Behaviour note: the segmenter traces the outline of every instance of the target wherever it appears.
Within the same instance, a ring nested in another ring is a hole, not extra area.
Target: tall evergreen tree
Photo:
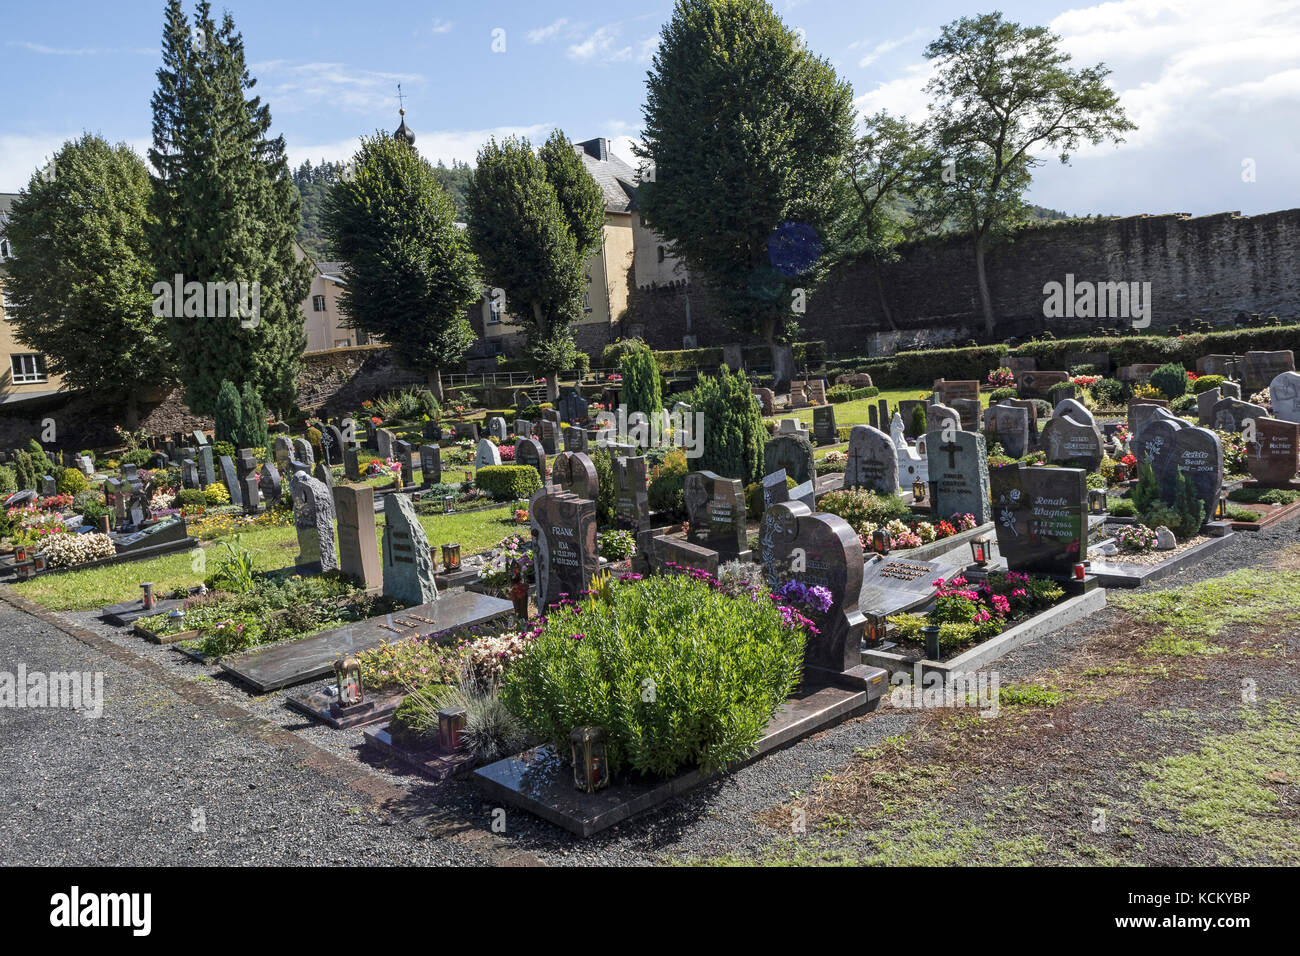
[[[508,137],[499,143],[494,138],[480,150],[466,196],[469,215],[468,232],[489,287],[502,289],[506,297],[506,311],[527,333],[529,355],[540,370],[547,372],[548,393],[553,399],[558,392],[556,374],[573,366],[577,353],[570,325],[582,315],[586,276],[585,258],[603,242],[603,229],[594,228],[598,217],[603,224],[604,206],[602,194],[561,131],[556,131],[538,155],[527,139]]]
[[[234,441],[237,448],[263,449],[268,445],[269,436],[265,408],[258,393],[251,381],[245,381],[241,396],[241,410],[239,435]]]
[[[214,412],[215,433],[218,440],[236,442],[242,433],[242,410],[240,393],[232,382],[225,380],[221,384]]]
[[[60,374],[68,387],[91,390],[107,402],[124,402],[127,427],[137,426],[137,399],[145,390],[170,387],[175,379],[163,322],[151,311],[153,274],[145,233],[150,184],[145,163],[126,145],[113,146],[90,134],[64,144],[54,157],[54,177],[35,175],[13,205],[7,230],[13,250],[6,289],[13,302],[8,317],[20,342],[46,355],[49,373]]]
[[[462,230],[456,224],[454,204],[431,167],[406,141],[383,135],[363,139],[351,178],[333,183],[326,199],[324,220],[330,241],[343,264],[344,281],[339,304],[352,326],[379,336],[405,365],[429,375],[437,398],[442,399],[441,368],[459,362],[475,338],[465,313],[470,304],[479,300],[481,287],[477,261]]]
[[[150,155],[156,174],[150,235],[158,281],[170,284],[178,274],[184,282],[249,284],[255,309],[251,315],[229,315],[220,296],[205,296],[202,306],[172,301],[167,326],[191,409],[211,413],[222,381],[251,382],[265,399],[283,409],[292,405],[306,337],[300,306],[310,287],[311,264],[297,260],[294,239],[299,220],[298,199],[290,178],[282,137],[269,139],[270,109],[256,96],[244,97],[257,84],[246,68],[243,40],[229,13],[217,25],[206,0],[198,3],[192,27],[178,0],[167,0],[162,63],[153,100],[153,145]]]

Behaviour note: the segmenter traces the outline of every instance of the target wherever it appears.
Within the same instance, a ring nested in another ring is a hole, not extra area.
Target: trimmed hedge
[[[723,347],[710,347],[697,349],[653,352],[661,373],[716,369],[723,366]],[[792,350],[796,366],[810,365],[820,365],[826,358],[826,345],[824,341],[793,343]],[[746,365],[765,366],[770,364],[772,351],[765,345],[743,346],[742,353]],[[615,347],[608,346],[606,352]]]
[[[1300,351],[1300,325],[1234,330],[1210,333],[1191,333],[1176,337],[1162,335],[1067,339],[1026,343],[1015,350],[1015,354],[1022,357],[1034,357],[1042,369],[1064,368],[1066,352],[1108,352],[1114,365],[1180,363],[1193,369],[1197,359],[1207,354],[1241,354],[1247,351]]]
[[[831,404],[838,404],[878,396],[880,389],[874,386],[854,388],[844,385],[836,385],[827,390],[826,395]]]
[[[483,467],[477,470],[475,477],[476,485],[497,500],[511,500],[528,499],[543,486],[537,469],[527,465],[501,465]]]
[[[989,370],[1005,365],[1005,358],[1010,350],[1006,345],[996,345],[896,353],[888,357],[869,360],[854,367],[856,371],[870,374],[874,385],[879,388],[899,388],[926,385],[938,379],[984,381]]]

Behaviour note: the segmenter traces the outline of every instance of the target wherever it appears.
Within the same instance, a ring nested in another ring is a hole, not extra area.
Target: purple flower
[[[833,596],[829,589],[823,586],[813,586],[806,591],[806,603],[823,613],[828,612],[833,603]]]

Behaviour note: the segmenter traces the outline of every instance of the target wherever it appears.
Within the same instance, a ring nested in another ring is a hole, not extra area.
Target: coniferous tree
[[[258,393],[251,382],[245,382],[241,396],[241,405],[240,428],[235,443],[237,448],[263,449],[267,445],[269,436],[265,408]]]
[[[202,297],[169,302],[167,327],[190,408],[203,414],[213,411],[222,381],[252,382],[262,396],[283,409],[292,405],[306,336],[300,306],[310,287],[311,265],[296,258],[294,239],[299,220],[298,201],[286,163],[283,138],[269,139],[270,109],[256,96],[244,97],[256,84],[246,68],[243,41],[229,13],[217,25],[206,0],[198,3],[192,27],[178,0],[168,0],[163,41],[163,66],[157,71],[158,87],[153,97],[153,147],[149,154],[156,171],[150,238],[158,282],[171,285],[175,278],[205,284]],[[244,283],[243,311],[231,316],[230,284]]]
[[[6,231],[13,245],[6,290],[13,303],[7,315],[20,342],[45,354],[48,372],[62,376],[66,387],[91,390],[105,400],[125,403],[127,427],[137,427],[137,399],[144,390],[170,387],[175,378],[163,323],[151,312],[153,273],[144,229],[150,192],[149,174],[143,161],[126,145],[113,146],[90,134],[64,144],[53,159],[53,176],[34,175],[12,207]]]
[[[235,442],[242,433],[242,413],[240,393],[231,381],[225,380],[221,384],[214,411],[216,439]]]

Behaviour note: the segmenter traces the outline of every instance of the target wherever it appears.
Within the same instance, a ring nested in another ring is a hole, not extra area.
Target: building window
[[[0,239],[0,259],[10,258],[11,253],[11,249],[9,241],[6,239]]]
[[[663,245],[659,245],[657,248],[657,261],[662,264],[665,260],[665,249]]]
[[[334,342],[334,348],[344,348],[351,347],[351,339],[336,339]]]
[[[368,333],[357,328],[356,332],[357,346],[365,346],[370,344],[370,338]]]
[[[40,354],[18,354],[11,356],[12,379],[15,384],[44,383],[48,381],[44,356]]]
[[[488,320],[489,324],[499,324],[502,320],[502,311],[499,299],[490,296],[488,299]]]
[[[593,311],[590,305],[590,293],[586,292],[584,295],[584,312],[589,315]]]
[[[14,313],[13,301],[8,294],[0,294],[0,311],[3,311],[5,320],[12,320]]]
[[[322,312],[326,311],[325,295],[316,295],[312,297],[313,305],[313,311],[318,312]]]

